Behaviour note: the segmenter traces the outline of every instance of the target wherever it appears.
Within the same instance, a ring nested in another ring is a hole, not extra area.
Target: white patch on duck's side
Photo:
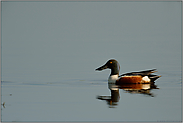
[[[144,83],[150,82],[150,78],[149,80],[148,76],[144,76],[142,79],[142,82],[146,82]]]
[[[108,82],[109,83],[116,83],[117,78],[118,80],[118,75],[111,75],[110,77],[109,75]]]

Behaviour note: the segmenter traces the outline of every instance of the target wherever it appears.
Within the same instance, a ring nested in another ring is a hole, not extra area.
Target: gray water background
[[[2,49],[1,58],[2,63],[1,66],[1,102],[6,104],[1,106],[1,121],[98,121],[182,121],[181,82],[181,10],[181,2],[7,2],[1,1],[1,29],[2,33],[1,42]],[[110,95],[110,91],[108,88],[107,81],[110,71],[106,70],[101,72],[96,72],[95,69],[103,64],[111,58],[117,59],[121,67],[120,73],[157,68],[157,74],[163,76],[155,82],[159,89],[150,90],[155,96],[153,97],[141,94],[132,94],[120,89],[120,99],[117,106],[112,108],[104,101],[96,99],[96,95]]]

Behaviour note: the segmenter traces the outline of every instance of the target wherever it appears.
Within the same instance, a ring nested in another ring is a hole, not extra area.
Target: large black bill
[[[108,68],[108,66],[106,65],[104,65],[100,67],[96,69],[96,70],[100,71]]]

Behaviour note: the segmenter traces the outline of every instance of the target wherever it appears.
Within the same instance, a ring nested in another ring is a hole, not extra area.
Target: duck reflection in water
[[[158,88],[157,87],[154,83],[153,81],[152,83],[148,84],[123,84],[119,86],[119,88],[124,90],[129,93],[136,94],[141,94],[146,95],[152,97],[154,97],[154,94],[152,93],[151,92],[152,89],[160,89]]]
[[[111,91],[111,96],[98,96],[97,98],[101,100],[105,100],[107,101],[109,105],[117,105],[117,101],[118,102],[120,97],[119,90],[120,89],[122,89],[129,93],[137,93],[151,96],[151,97],[155,96],[149,91],[152,89],[158,89],[154,82],[156,80],[162,76],[151,74],[157,72],[156,69],[147,70],[143,71],[126,73],[119,76],[120,65],[119,64],[115,59],[112,59],[108,61],[104,65],[96,69],[98,71],[100,71],[108,68],[111,69],[111,73],[108,79],[108,86]]]
[[[146,84],[125,84],[117,85],[113,83],[108,83],[108,88],[109,88],[111,92],[111,96],[97,96],[97,99],[101,100],[105,100],[109,106],[111,108],[115,108],[115,106],[117,106],[120,99],[120,95],[119,90],[121,89],[128,93],[135,94],[141,94],[146,95],[152,97],[154,97],[154,94],[152,93],[151,92],[152,89],[159,89],[154,83]]]
[[[118,102],[120,98],[119,90],[118,85],[112,84],[108,84],[108,86],[111,92],[111,96],[97,96],[97,99],[103,100],[107,100],[106,101],[109,106],[114,106],[118,105]]]

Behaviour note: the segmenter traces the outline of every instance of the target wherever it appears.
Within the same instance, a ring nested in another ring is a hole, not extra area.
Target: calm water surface
[[[101,121],[182,121],[181,82],[181,4],[178,2],[79,2],[2,2],[2,55],[1,96],[1,121]],[[110,71],[106,70],[99,72],[94,70],[111,58],[115,58],[119,63],[121,67],[120,74],[127,72],[157,68],[157,74],[163,76],[155,82],[155,85],[142,85],[126,87],[117,87],[114,85],[108,85],[107,81]],[[142,88],[145,90],[140,90],[136,88]],[[128,89],[133,87],[133,91]]]
[[[2,81],[2,102],[5,102],[5,104],[2,108],[2,121],[166,121],[181,121],[181,84],[180,71],[160,71],[157,73],[163,76],[154,84],[160,89],[152,89],[145,91],[128,91],[123,88],[113,93],[113,103],[109,103],[111,102],[104,99],[110,99],[112,94],[107,82],[107,78],[108,74],[94,71],[89,74],[83,73],[78,71],[76,74],[83,74],[83,77],[79,79],[73,78],[56,82],[22,82],[6,81]],[[150,85],[145,84],[145,88],[149,88]],[[116,86],[112,89],[115,90]],[[104,76],[103,78],[99,76]],[[109,72],[108,70],[105,71]]]

